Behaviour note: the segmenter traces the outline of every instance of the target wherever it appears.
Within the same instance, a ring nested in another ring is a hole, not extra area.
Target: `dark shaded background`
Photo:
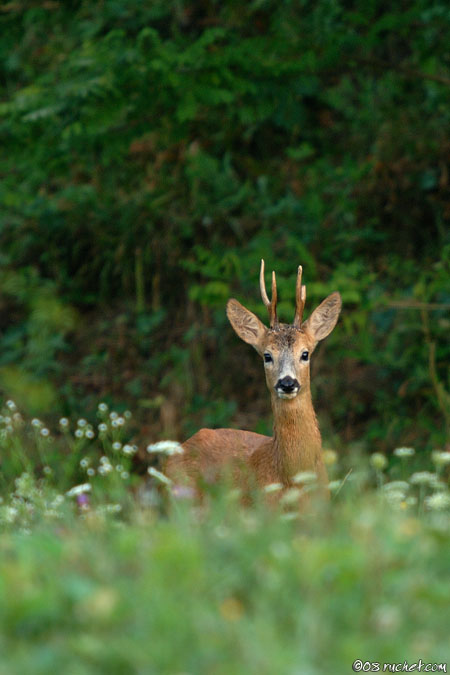
[[[353,443],[388,451],[400,443],[422,449],[444,444],[450,421],[448,385],[450,282],[450,187],[450,8],[447,2],[420,0],[393,3],[358,1],[185,1],[18,2],[0,7],[0,201],[0,388],[30,413],[53,417],[63,414],[90,414],[101,400],[132,410],[141,436],[183,438],[201,426],[234,426],[267,432],[271,426],[269,401],[258,356],[235,337],[223,311],[228,297],[234,296],[265,319],[257,282],[260,258],[277,271],[281,319],[293,319],[296,267],[303,263],[310,312],[329,292],[340,289],[345,306],[338,327],[313,358],[314,397],[326,443],[342,447]]]

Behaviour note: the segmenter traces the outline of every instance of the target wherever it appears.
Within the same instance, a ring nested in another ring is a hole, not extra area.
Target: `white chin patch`
[[[282,399],[292,399],[296,397],[298,393],[299,389],[298,389],[291,393],[287,393],[280,391],[277,390],[277,396]]]

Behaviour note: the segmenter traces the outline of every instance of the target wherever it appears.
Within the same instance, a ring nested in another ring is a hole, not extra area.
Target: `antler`
[[[260,288],[262,299],[264,304],[267,308],[269,313],[270,327],[274,328],[278,326],[278,320],[276,311],[277,299],[277,292],[275,272],[272,272],[272,298],[270,302],[266,290],[264,276],[264,261],[265,260],[261,259],[260,278]]]
[[[296,310],[293,325],[299,328],[301,327],[303,314],[306,298],[306,289],[305,285],[302,285],[302,266],[298,266],[298,271],[296,285]]]

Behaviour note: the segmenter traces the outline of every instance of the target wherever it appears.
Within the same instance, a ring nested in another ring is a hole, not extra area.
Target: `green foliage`
[[[166,478],[157,489],[158,471],[132,495],[128,477],[115,464],[129,460],[124,444],[114,450],[115,439],[127,440],[127,414],[124,418],[100,404],[96,426],[81,418],[72,430],[68,420],[61,420],[59,433],[47,432],[40,421],[28,422],[8,400],[0,420],[0,439],[3,479],[0,488],[0,624],[1,632],[0,669],[12,675],[39,675],[50,671],[88,675],[96,673],[268,673],[347,673],[356,659],[386,663],[445,662],[448,651],[448,627],[442,618],[450,600],[448,576],[450,497],[448,486],[449,452],[415,453],[411,448],[396,448],[391,459],[375,452],[369,461],[359,452],[338,461],[335,452],[328,450],[325,456],[331,477],[331,505],[316,504],[310,512],[297,514],[295,488],[283,495],[284,508],[269,510],[259,498],[251,507],[242,508],[238,492],[220,484],[206,494],[202,508],[174,497]],[[62,464],[60,455],[66,447],[71,450]],[[165,452],[173,451],[177,444],[165,443]]]
[[[262,418],[268,418],[266,395],[253,359],[225,328],[224,303],[233,294],[260,313],[256,277],[261,256],[278,271],[281,317],[292,319],[295,269],[304,264],[309,309],[337,288],[345,300],[343,317],[325,352],[319,352],[315,378],[320,416],[347,441],[362,438],[385,449],[403,441],[429,447],[442,443],[449,428],[448,375],[449,242],[446,227],[449,212],[448,171],[450,88],[448,41],[450,11],[440,0],[416,0],[407,7],[357,1],[350,6],[337,0],[308,3],[254,1],[239,5],[232,2],[82,2],[8,3],[0,15],[0,173],[0,272],[2,317],[0,325],[0,387],[34,411],[68,412],[106,395],[123,403],[138,400],[138,416],[154,433],[184,434],[202,424],[237,424],[236,409]],[[209,411],[194,397],[213,402]],[[257,418],[248,416],[248,426],[254,428]]]

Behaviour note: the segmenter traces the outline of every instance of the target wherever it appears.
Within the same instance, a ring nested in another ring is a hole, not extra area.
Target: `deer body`
[[[311,398],[309,365],[310,356],[318,342],[329,334],[336,324],[341,306],[340,294],[334,292],[313,312],[307,322],[301,323],[306,292],[301,283],[301,266],[297,278],[297,309],[293,325],[279,324],[276,315],[276,282],[274,272],[272,278],[272,301],[268,300],[264,283],[264,264],[262,260],[260,278],[263,301],[269,310],[270,329],[263,325],[255,315],[233,299],[227,302],[227,315],[236,333],[246,342],[252,345],[264,360],[266,382],[270,392],[274,422],[273,437],[235,429],[202,429],[183,443],[183,455],[174,455],[169,459],[166,469],[167,474],[177,482],[185,478],[198,485],[199,481],[213,482],[225,469],[231,470],[235,482],[247,491],[249,480],[261,488],[274,482],[288,488],[297,474],[304,471],[313,471],[324,488],[328,481],[322,455],[321,438]]]

